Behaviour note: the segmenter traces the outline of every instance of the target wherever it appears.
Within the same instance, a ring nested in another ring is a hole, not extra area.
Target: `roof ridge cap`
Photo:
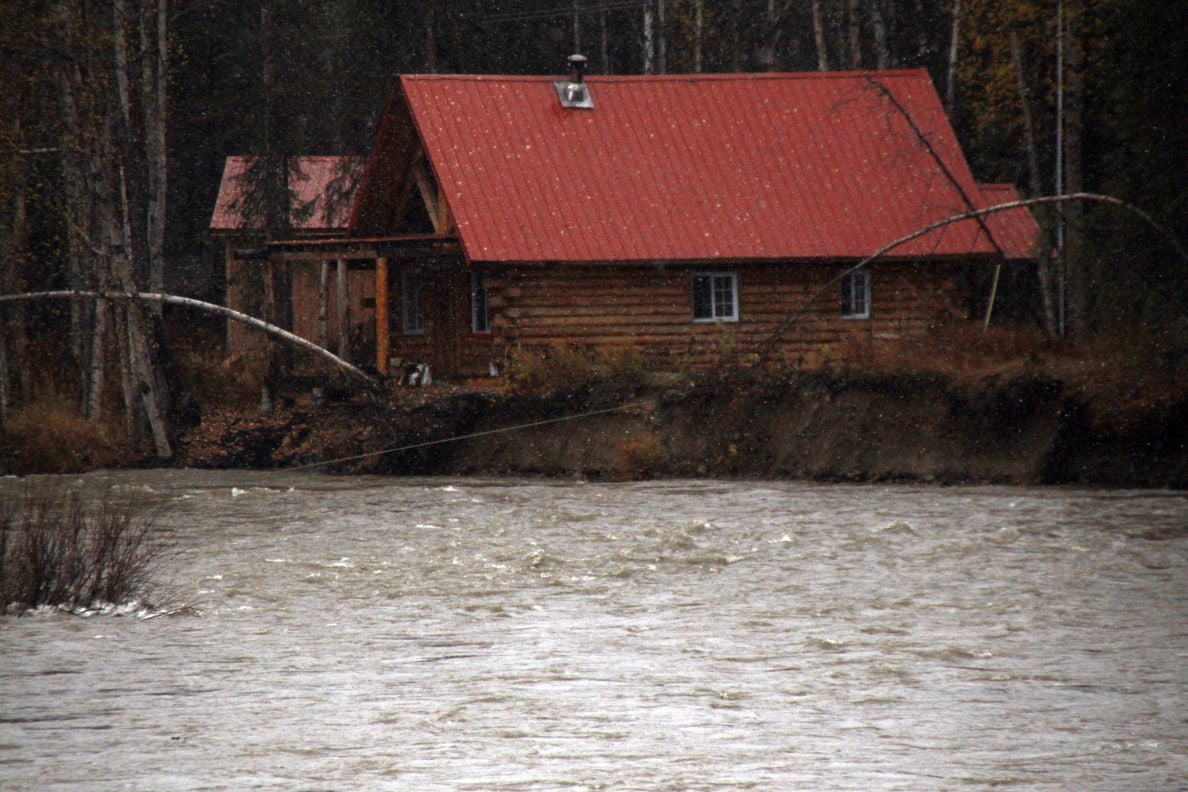
[[[645,74],[613,74],[609,75],[589,74],[584,78],[588,81],[608,82],[617,81],[736,81],[780,80],[793,79],[848,79],[871,76],[890,77],[904,77],[928,72],[923,66],[912,68],[863,70],[859,69],[820,71],[732,72]],[[482,81],[537,82],[553,81],[566,79],[566,75],[550,74],[521,75],[458,73],[441,74],[433,73],[406,73],[398,75],[400,80],[423,81]]]

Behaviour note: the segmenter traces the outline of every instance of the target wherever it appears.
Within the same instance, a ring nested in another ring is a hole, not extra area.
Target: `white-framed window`
[[[870,272],[864,268],[847,273],[840,282],[841,316],[846,319],[866,319],[870,318],[871,292],[871,285]]]
[[[471,332],[477,334],[489,334],[491,331],[488,304],[488,293],[482,273],[470,272],[471,313]]]
[[[422,279],[420,270],[401,270],[401,281],[402,329],[404,334],[423,334],[425,327],[422,294]]]
[[[691,278],[692,313],[694,322],[710,322],[739,321],[738,276],[737,272],[693,272]]]

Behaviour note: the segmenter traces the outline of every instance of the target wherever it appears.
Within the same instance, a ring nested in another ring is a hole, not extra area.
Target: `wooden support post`
[[[320,264],[318,291],[318,344],[324,348],[329,348],[330,339],[329,334],[329,284],[330,262],[324,259]]]
[[[386,376],[389,372],[390,340],[388,278],[388,260],[382,257],[375,260],[375,305],[377,370],[381,376]]]
[[[341,358],[349,360],[350,354],[349,344],[350,328],[349,301],[349,284],[347,262],[345,258],[338,258],[337,264],[337,355]]]

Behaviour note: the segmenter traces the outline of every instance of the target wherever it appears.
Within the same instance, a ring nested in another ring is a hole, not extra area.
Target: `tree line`
[[[1137,205],[1175,231],[1184,232],[1188,134],[1188,6],[1153,0],[324,0],[7,0],[0,16],[0,293],[47,289],[160,292],[179,272],[216,272],[216,255],[205,236],[223,161],[230,154],[256,155],[261,163],[284,163],[301,154],[368,154],[396,74],[415,72],[557,74],[573,51],[588,56],[591,74],[686,73],[927,68],[980,180],[1014,182],[1026,196],[1087,191],[1108,194]],[[104,394],[115,391],[130,434],[151,438],[162,457],[170,454],[167,418],[172,397],[158,309],[126,301],[79,300],[50,305],[0,304],[0,417],[53,380],[91,417],[112,409]],[[1038,321],[1050,333],[1131,332],[1153,338],[1183,338],[1188,279],[1183,264],[1149,228],[1107,205],[1060,203],[1041,210],[1047,248],[1060,251],[1042,270],[1050,299]],[[219,299],[217,276],[200,296]]]

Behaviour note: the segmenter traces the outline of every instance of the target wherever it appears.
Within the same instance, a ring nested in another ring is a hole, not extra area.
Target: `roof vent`
[[[584,76],[588,61],[584,55],[574,54],[567,59],[571,69],[571,74],[569,80],[554,81],[554,85],[563,107],[573,109],[593,109],[593,104],[588,85],[584,82]]]

